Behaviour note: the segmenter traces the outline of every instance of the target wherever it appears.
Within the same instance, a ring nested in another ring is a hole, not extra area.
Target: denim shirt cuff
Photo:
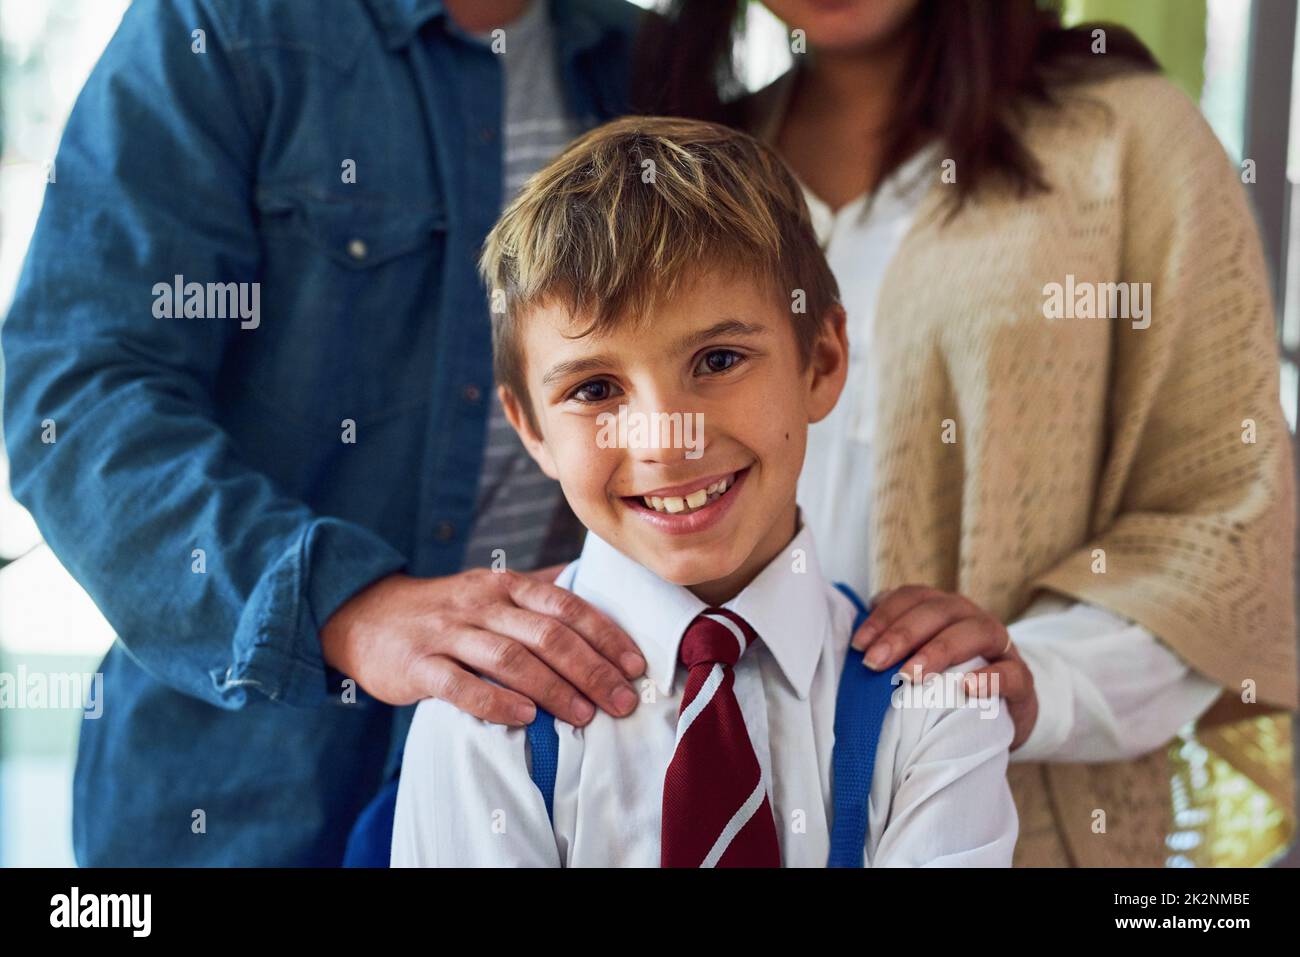
[[[406,558],[376,534],[353,523],[329,517],[314,520],[300,538],[301,545],[264,575],[241,619],[239,631],[251,633],[246,641],[236,634],[236,662],[223,673],[212,674],[219,691],[243,701],[245,689],[253,688],[275,701],[302,707],[316,707],[328,703],[344,703],[340,685],[344,675],[325,664],[320,643],[320,628],[341,605],[371,583],[406,566]]]

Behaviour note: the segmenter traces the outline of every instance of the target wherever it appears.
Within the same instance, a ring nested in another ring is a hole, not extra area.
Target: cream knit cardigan
[[[1260,702],[1294,708],[1298,697],[1293,578],[1294,505],[1291,442],[1280,406],[1273,312],[1261,248],[1240,177],[1193,103],[1164,77],[1141,73],[1066,89],[1060,108],[1033,107],[1024,133],[1053,191],[1025,199],[986,193],[946,223],[942,204],[953,187],[938,181],[883,279],[872,343],[881,372],[871,580],[882,589],[916,581],[959,592],[1010,622],[1044,589],[1095,604],[1143,624],[1194,667],[1236,695],[1254,689]],[[1170,775],[1162,750],[1135,761],[1088,765],[1013,765],[1010,774],[1023,826],[1016,864],[1161,864],[1170,817]],[[1045,286],[1073,281],[1150,283],[1149,326],[1127,319],[1045,318]],[[1096,809],[1105,810],[1106,833],[1093,833]]]

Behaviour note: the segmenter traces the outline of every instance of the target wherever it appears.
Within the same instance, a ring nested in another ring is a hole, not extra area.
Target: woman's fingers
[[[901,671],[909,680],[918,681],[931,674],[941,673],[976,656],[981,656],[993,662],[1007,645],[1005,628],[996,620],[988,616],[960,618],[927,641],[902,667]]]
[[[876,671],[891,666],[905,655],[915,651],[947,627],[975,612],[971,604],[958,596],[936,592],[912,605],[882,628],[867,650],[865,663]],[[892,595],[885,605],[894,599]]]
[[[1014,654],[993,664],[972,671],[965,678],[967,694],[979,698],[999,696],[1004,700],[1015,729],[1010,747],[1012,751],[1020,747],[1030,736],[1038,717],[1038,702],[1031,672],[1023,659]]]
[[[962,676],[968,696],[1002,698],[1016,727],[1011,748],[1019,747],[1029,736],[1037,717],[1038,705],[1031,672],[1009,641],[1008,631],[1002,622],[962,596],[921,585],[907,585],[875,595],[872,613],[851,639],[854,648],[866,650],[863,663],[879,671],[906,658],[900,672],[905,679],[918,683],[979,655],[991,663]]]
[[[964,677],[964,686],[967,694],[973,697],[986,698],[999,696],[1010,702],[1020,701],[1031,689],[1027,667],[1020,659],[1008,658],[986,666],[972,670]]]
[[[892,622],[915,605],[928,598],[942,594],[937,589],[921,585],[906,585],[877,594],[872,601],[871,613],[854,635],[851,644],[856,650],[864,650],[889,627]]]
[[[529,724],[535,717],[535,706],[530,700],[510,690],[493,685],[462,668],[446,655],[427,655],[416,658],[410,665],[416,683],[425,690],[424,697],[432,697],[445,701],[460,710],[491,723],[517,726]]]

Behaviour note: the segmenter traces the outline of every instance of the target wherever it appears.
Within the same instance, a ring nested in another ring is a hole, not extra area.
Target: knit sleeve
[[[1234,693],[1257,693],[1258,700],[1295,708],[1297,695],[1293,552],[1295,525],[1291,438],[1280,405],[1274,313],[1261,246],[1240,175],[1193,104],[1182,92],[1161,77],[1145,76],[1107,83],[1100,92],[1121,127],[1125,144],[1121,281],[1150,284],[1147,316],[1116,321],[1105,460],[1097,492],[1092,540],[1040,577],[1035,585],[1101,606],[1145,626],[1193,666]]]

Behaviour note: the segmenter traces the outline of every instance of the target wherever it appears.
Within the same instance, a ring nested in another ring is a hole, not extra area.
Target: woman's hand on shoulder
[[[1037,719],[1038,709],[1032,674],[1014,646],[1007,629],[1000,620],[965,597],[923,585],[909,584],[877,594],[871,603],[873,610],[852,638],[852,647],[866,652],[866,665],[881,671],[903,660],[902,672],[914,684],[979,655],[989,662],[966,677],[967,693],[974,695],[993,693],[1002,695],[1016,728],[1010,749],[1018,748],[1029,736]],[[980,682],[981,674],[992,676]]]

